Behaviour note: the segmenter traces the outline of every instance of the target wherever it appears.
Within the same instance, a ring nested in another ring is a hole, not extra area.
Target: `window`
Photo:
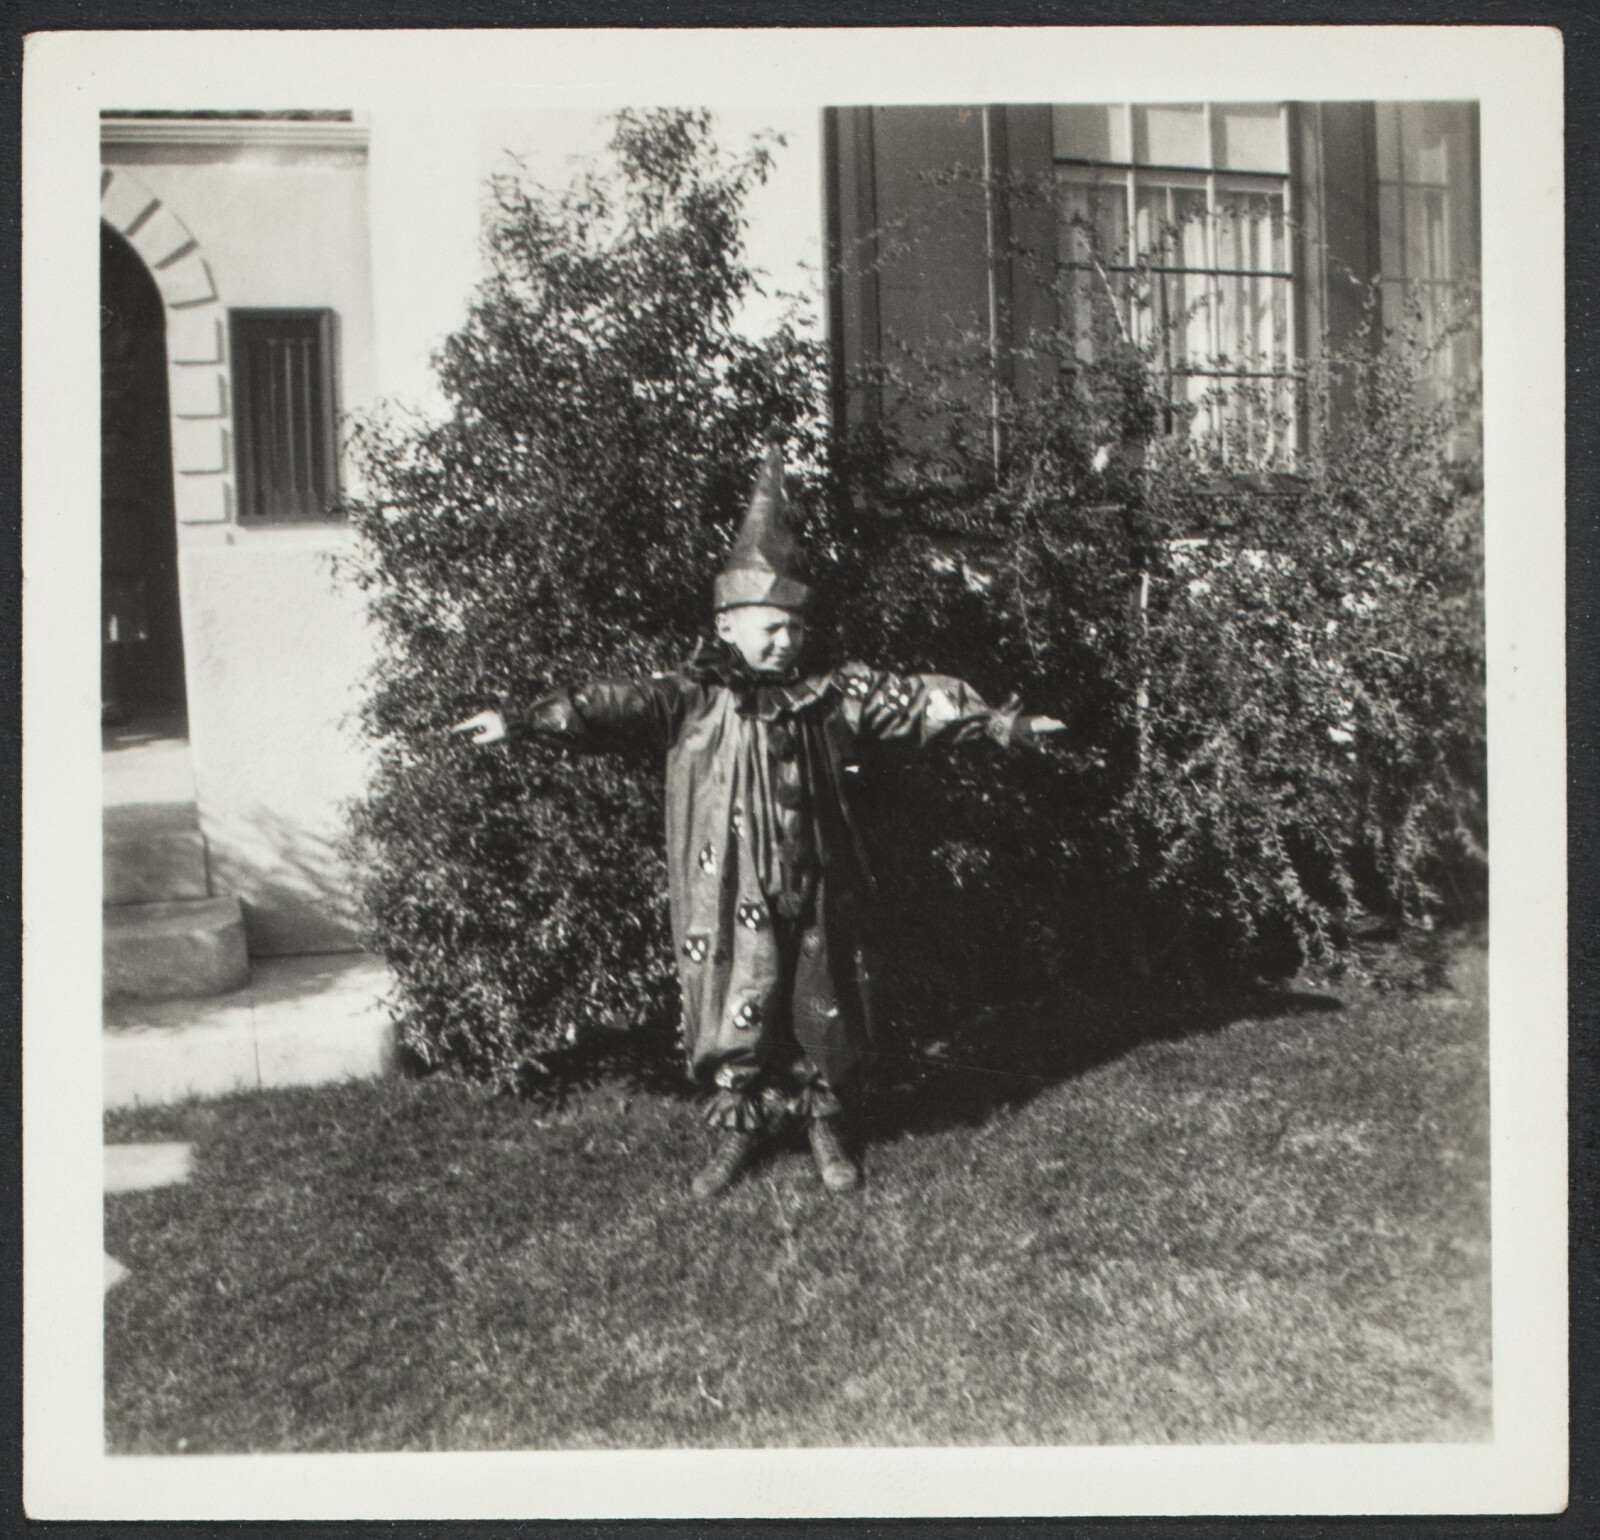
[[[338,496],[332,313],[326,310],[234,310],[230,312],[230,343],[238,465],[238,511],[241,522],[279,522],[326,519],[336,511]]]
[[[1433,378],[1441,396],[1455,386],[1468,387],[1477,364],[1476,331],[1463,325],[1462,305],[1473,303],[1466,291],[1473,274],[1477,246],[1475,176],[1476,169],[1474,109],[1471,103],[1433,102],[1375,104],[1380,266],[1385,329],[1398,330],[1417,325],[1422,342],[1432,348]]]
[[[1283,104],[1204,104],[1059,106],[1053,109],[1054,154],[1061,207],[1060,242],[1064,321],[1082,361],[1094,358],[1107,322],[1147,351],[1166,390],[1169,432],[1185,421],[1214,457],[1231,465],[1285,469],[1294,459],[1297,415],[1287,110]]]

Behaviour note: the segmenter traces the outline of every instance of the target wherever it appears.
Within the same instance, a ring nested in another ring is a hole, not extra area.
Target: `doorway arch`
[[[137,718],[183,715],[186,709],[164,303],[156,282],[129,242],[106,222],[100,224],[102,679],[102,713],[109,725]]]

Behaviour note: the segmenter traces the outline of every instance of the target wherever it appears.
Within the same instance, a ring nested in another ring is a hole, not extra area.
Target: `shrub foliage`
[[[405,1040],[426,1060],[504,1084],[563,1071],[571,1045],[597,1024],[668,1027],[677,1011],[666,927],[658,765],[524,748],[477,751],[446,735],[452,721],[589,675],[671,668],[707,622],[709,583],[747,496],[765,432],[781,429],[828,600],[832,649],[888,666],[940,669],[1068,720],[1065,741],[1033,756],[985,751],[876,765],[860,777],[864,820],[887,898],[888,955],[901,1019],[930,1036],[989,1002],[1108,972],[1290,971],[1304,960],[1334,961],[1371,916],[1411,929],[1482,904],[1484,857],[1481,589],[1476,492],[1459,458],[1458,406],[1419,389],[1438,335],[1420,324],[1370,338],[1300,383],[1313,446],[1286,475],[1251,463],[1252,445],[1196,438],[1164,393],[1153,358],[1105,306],[1092,360],[1060,371],[1082,339],[1040,336],[1028,391],[1012,391],[983,337],[896,358],[867,382],[886,403],[875,429],[844,444],[825,497],[821,349],[792,321],[752,340],[734,322],[755,280],[742,255],[742,200],[770,165],[764,144],[735,160],[717,151],[704,113],[620,115],[609,168],[557,193],[496,179],[485,241],[492,271],[438,364],[452,414],[440,424],[370,420],[356,435],[372,494],[358,510],[366,585],[385,643],[365,715],[378,769],[355,821],[374,936],[397,970]]]
[[[440,423],[370,420],[355,435],[370,496],[355,512],[366,553],[361,573],[384,644],[364,718],[378,765],[355,826],[373,935],[397,971],[405,1041],[425,1060],[505,1083],[550,1068],[587,1028],[670,1015],[671,963],[666,948],[658,766],[603,756],[579,761],[542,748],[478,750],[447,734],[449,725],[482,708],[520,704],[588,676],[667,669],[684,656],[706,616],[711,580],[747,498],[768,429],[786,430],[793,466],[813,482],[819,462],[819,347],[792,323],[751,341],[733,323],[756,280],[742,254],[744,197],[769,172],[771,149],[761,142],[737,160],[718,153],[706,113],[662,112],[617,118],[609,174],[594,170],[556,194],[509,175],[494,180],[484,239],[491,272],[437,363],[451,415]]]
[[[987,335],[897,349],[849,386],[878,392],[882,411],[853,437],[850,478],[871,495],[839,532],[855,600],[844,605],[850,650],[949,669],[1069,721],[1060,751],[997,771],[976,761],[910,767],[878,811],[879,861],[892,875],[903,989],[922,1022],[976,1009],[998,980],[1029,991],[1112,970],[1200,977],[1348,962],[1352,938],[1379,928],[1419,937],[1439,919],[1482,908],[1486,855],[1480,519],[1473,394],[1440,388],[1439,352],[1473,323],[1470,305],[1442,322],[1418,301],[1383,331],[1374,292],[1364,329],[1349,345],[1258,389],[1232,384],[1224,401],[1183,403],[1157,365],[1174,354],[1154,327],[1127,324],[1159,278],[1136,270],[1120,292],[1103,283],[1091,316],[1092,334],[1033,333],[1029,353],[999,361]],[[1197,412],[1219,404],[1220,432],[1194,432]],[[1281,448],[1292,428],[1306,441],[1288,464]]]

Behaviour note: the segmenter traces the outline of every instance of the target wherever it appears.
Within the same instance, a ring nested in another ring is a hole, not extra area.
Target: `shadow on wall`
[[[237,895],[243,906],[251,956],[283,956],[361,951],[362,929],[353,874],[337,848],[342,831],[312,832],[259,805],[249,810],[205,817],[212,891]]]

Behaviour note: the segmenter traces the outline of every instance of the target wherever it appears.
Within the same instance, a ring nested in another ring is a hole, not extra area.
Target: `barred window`
[[[238,515],[241,522],[284,522],[328,519],[337,509],[338,492],[332,311],[324,310],[235,310],[230,311],[230,350],[237,452]]]
[[[1147,351],[1168,400],[1168,431],[1186,423],[1214,457],[1230,465],[1280,469],[1292,464],[1296,447],[1297,411],[1287,107],[1280,103],[1058,105],[1053,109],[1064,323],[1083,362],[1091,361],[1105,344],[1108,325]]]

